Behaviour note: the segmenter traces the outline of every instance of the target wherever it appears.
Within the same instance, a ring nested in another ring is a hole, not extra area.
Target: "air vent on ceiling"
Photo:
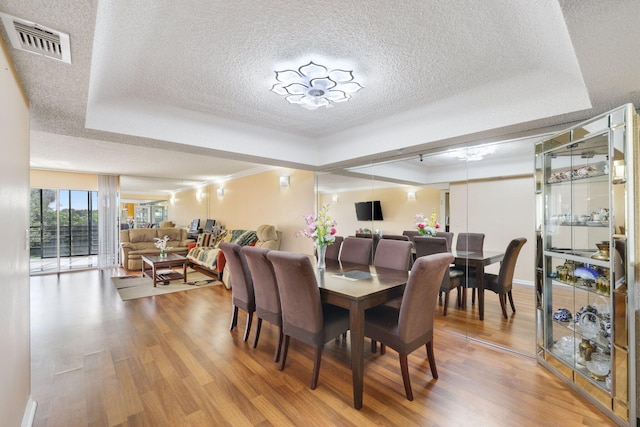
[[[14,48],[38,54],[71,64],[69,35],[32,22],[28,21],[0,12],[1,17],[9,38]]]

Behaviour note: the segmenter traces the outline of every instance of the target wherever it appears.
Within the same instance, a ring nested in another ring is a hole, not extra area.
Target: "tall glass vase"
[[[325,259],[327,246],[325,245],[318,244],[317,249],[317,265],[318,269],[325,269],[326,265]]]

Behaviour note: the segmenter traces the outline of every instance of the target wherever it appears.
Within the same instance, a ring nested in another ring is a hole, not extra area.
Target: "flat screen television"
[[[371,220],[379,221],[383,220],[383,215],[381,207],[380,201],[369,201],[365,202],[356,202],[355,207],[357,219],[359,221],[373,221]]]
[[[205,224],[204,231],[206,233],[211,233],[216,223],[216,220],[212,219],[207,219]]]

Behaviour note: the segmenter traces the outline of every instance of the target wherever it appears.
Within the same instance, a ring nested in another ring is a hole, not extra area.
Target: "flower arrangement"
[[[415,226],[421,235],[434,236],[437,234],[437,230],[440,228],[440,224],[438,223],[435,208],[434,208],[428,221],[425,215],[421,213],[415,215]]]
[[[325,247],[331,244],[335,241],[336,227],[337,223],[329,216],[328,211],[329,205],[324,205],[320,210],[316,216],[310,214],[304,217],[307,226],[302,230],[295,233],[294,236],[298,237],[301,236],[313,239],[315,246],[323,246]]]
[[[155,241],[154,246],[159,249],[160,249],[160,255],[162,256],[166,255],[167,250],[171,249],[172,248],[166,246],[169,239],[170,238],[166,235],[162,238],[154,238]]]

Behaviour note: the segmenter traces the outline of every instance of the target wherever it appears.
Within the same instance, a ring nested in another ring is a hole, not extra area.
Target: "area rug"
[[[211,286],[221,285],[223,282],[205,275],[194,270],[188,270],[186,283],[181,280],[176,280],[168,282],[158,282],[154,289],[152,279],[148,277],[140,277],[140,275],[118,276],[112,278],[115,287],[123,301],[177,292],[186,291]]]

